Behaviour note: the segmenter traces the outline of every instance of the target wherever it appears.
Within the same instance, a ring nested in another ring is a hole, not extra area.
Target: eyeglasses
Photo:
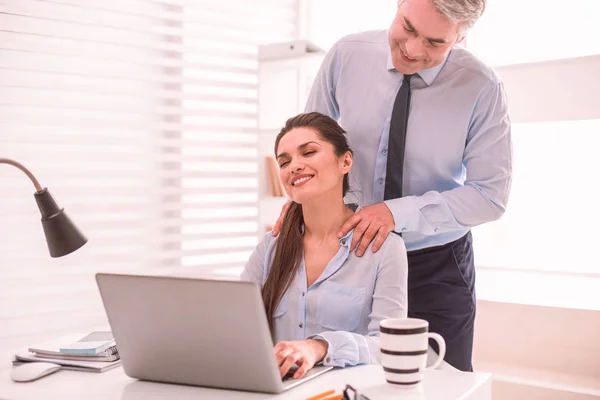
[[[368,397],[362,394],[357,390],[350,385],[346,385],[346,387],[343,392],[343,400],[370,400]]]

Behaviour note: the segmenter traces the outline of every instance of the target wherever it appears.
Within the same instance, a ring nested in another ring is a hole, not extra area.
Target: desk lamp
[[[30,179],[33,183],[36,189],[34,196],[41,214],[41,220],[49,250],[51,257],[61,257],[70,253],[80,248],[87,242],[87,238],[81,233],[68,217],[64,211],[64,209],[59,207],[49,192],[47,188],[42,188],[37,180],[30,171],[21,164],[10,159],[0,158],[0,164],[8,164],[16,167],[23,171]]]

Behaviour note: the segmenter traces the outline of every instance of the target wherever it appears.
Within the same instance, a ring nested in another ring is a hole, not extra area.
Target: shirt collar
[[[422,70],[417,73],[429,87],[441,70],[445,64],[452,50],[451,50],[446,58],[438,65],[434,67]],[[387,51],[387,71],[397,71],[393,64],[391,51]]]
[[[340,245],[344,247],[349,247],[352,241],[353,234],[354,230],[354,228],[353,227],[346,235],[339,239]],[[354,213],[358,212],[362,207],[358,204],[356,203],[348,203],[347,206],[351,209],[352,209]]]
[[[340,246],[345,247],[349,247],[352,241],[352,237],[353,235],[354,229],[351,229],[346,235],[339,239]]]

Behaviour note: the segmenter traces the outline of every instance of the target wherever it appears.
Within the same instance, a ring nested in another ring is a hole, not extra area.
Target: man
[[[455,46],[463,41],[466,33],[483,12],[486,0],[401,0],[389,31],[366,32],[345,37],[336,43],[327,55],[316,78],[305,111],[318,111],[338,120],[346,130],[356,157],[351,184],[363,208],[342,226],[339,238],[354,228],[352,248],[361,257],[372,241],[372,251],[377,251],[390,232],[402,234],[408,251],[409,271],[409,316],[429,320],[430,331],[442,334],[447,344],[446,361],[458,369],[471,371],[475,310],[475,272],[470,228],[499,218],[505,212],[511,183],[512,148],[506,98],[502,82],[493,71],[464,49]]]

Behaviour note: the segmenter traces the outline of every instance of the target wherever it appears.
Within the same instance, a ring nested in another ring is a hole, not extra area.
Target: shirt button
[[[387,149],[384,149],[380,152],[384,155],[388,154],[387,153]]]
[[[378,181],[379,184],[383,184],[384,183],[384,179],[383,178],[379,178]]]
[[[303,323],[300,323],[299,326],[299,328],[303,328]]]
[[[327,362],[325,363],[330,363],[331,361],[330,357],[327,357],[325,361]]]
[[[304,297],[305,296],[305,292],[302,292],[302,296]]]

